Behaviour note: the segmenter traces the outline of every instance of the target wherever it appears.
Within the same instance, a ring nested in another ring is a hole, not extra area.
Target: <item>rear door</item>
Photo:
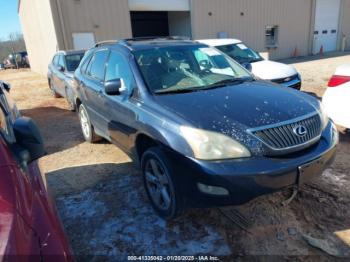
[[[56,84],[56,90],[61,96],[65,96],[65,73],[59,70],[60,67],[64,68],[66,70],[65,56],[62,53],[59,57],[58,64],[56,68],[56,80],[55,78]]]
[[[106,136],[108,127],[107,129],[108,116],[104,114],[105,110],[105,102],[103,94],[104,88],[105,65],[108,57],[109,52],[108,49],[100,49],[95,52],[86,69],[84,73],[84,78],[81,82],[82,89],[84,93],[85,102],[84,103],[87,109],[90,119],[94,127],[96,132],[101,135]]]
[[[120,95],[111,96],[104,93],[106,104],[104,107],[104,114],[108,116],[107,123],[109,135],[112,140],[124,149],[128,151],[131,146],[131,136],[136,133],[136,129],[135,125],[136,115],[134,111],[135,106],[134,101],[131,97],[131,95],[136,87],[136,82],[134,78],[132,70],[131,70],[128,56],[124,53],[112,50],[109,57],[107,65],[105,81],[109,81],[119,79],[121,80],[122,86],[120,91]]]

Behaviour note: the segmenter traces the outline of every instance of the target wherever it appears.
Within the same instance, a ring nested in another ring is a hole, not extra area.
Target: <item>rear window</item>
[[[77,69],[81,61],[84,56],[83,52],[82,54],[78,54],[66,55],[65,60],[66,58],[66,66],[67,71],[73,72],[74,71]]]

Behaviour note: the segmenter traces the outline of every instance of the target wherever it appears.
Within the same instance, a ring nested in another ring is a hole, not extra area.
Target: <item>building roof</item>
[[[234,44],[242,43],[242,41],[237,39],[205,39],[201,40],[197,40],[198,42],[209,45],[210,46],[220,46]]]

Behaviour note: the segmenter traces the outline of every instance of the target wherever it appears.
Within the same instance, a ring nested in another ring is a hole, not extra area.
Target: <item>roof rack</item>
[[[189,37],[181,36],[150,36],[146,37],[141,37],[129,38],[120,40],[118,41],[127,45],[131,45],[127,42],[147,41],[148,40],[190,40],[190,38]]]
[[[119,41],[113,40],[105,40],[107,41],[103,41],[96,43],[94,47],[96,48],[101,46],[108,45],[112,45],[117,43]]]

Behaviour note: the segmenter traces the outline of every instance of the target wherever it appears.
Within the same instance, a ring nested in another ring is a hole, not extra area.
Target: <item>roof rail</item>
[[[190,40],[190,38],[189,37],[181,36],[150,36],[146,37],[141,37],[129,38],[120,40],[120,42],[125,42],[123,43],[132,42],[142,41],[153,40]]]
[[[96,43],[94,47],[96,48],[101,46],[108,45],[112,45],[117,43],[117,41],[115,40],[105,40],[107,41],[103,41]]]

